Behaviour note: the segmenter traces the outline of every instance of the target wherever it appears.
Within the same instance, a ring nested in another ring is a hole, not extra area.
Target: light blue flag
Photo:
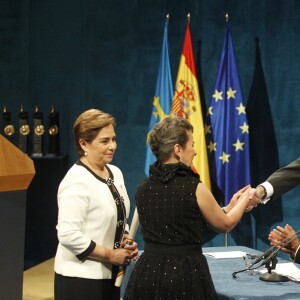
[[[206,138],[212,177],[222,196],[225,205],[227,205],[234,193],[246,185],[250,183],[250,165],[249,142],[249,128],[246,113],[246,107],[244,106],[239,76],[233,45],[229,23],[227,23],[225,38],[214,90],[212,97],[210,106],[207,112],[207,117],[205,127]]]
[[[149,126],[149,132],[153,128],[155,124],[159,122],[169,115],[172,103],[174,93],[172,81],[171,71],[169,57],[168,32],[168,23],[169,21],[167,17],[165,24],[163,39],[161,54],[160,62],[158,72],[158,74],[153,102],[153,107],[150,121]],[[147,143],[146,150],[145,173],[148,177],[149,173],[149,167],[156,159]]]

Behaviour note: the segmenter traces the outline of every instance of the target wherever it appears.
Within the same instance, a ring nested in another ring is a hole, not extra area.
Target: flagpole
[[[171,107],[174,94],[173,83],[170,64],[169,46],[168,39],[168,28],[170,16],[168,12],[165,17],[164,28],[163,34],[161,51],[157,75],[156,84],[152,102],[152,111],[149,122],[148,133],[157,123],[161,121],[170,114]],[[146,153],[145,166],[144,170],[147,177],[149,176],[149,166],[154,163],[156,159],[152,152],[148,143],[147,142],[148,132],[145,140],[146,142]]]
[[[191,15],[189,12],[187,15],[187,22],[190,23]]]
[[[228,245],[228,235],[227,231],[224,235],[224,246],[227,247]],[[227,24],[229,21],[229,15],[227,12],[225,15],[225,20]]]
[[[227,13],[226,12],[225,17],[226,23],[230,22],[229,21],[229,14]]]

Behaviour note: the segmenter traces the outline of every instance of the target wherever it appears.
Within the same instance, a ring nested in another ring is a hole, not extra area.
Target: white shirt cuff
[[[269,201],[271,196],[273,195],[274,191],[273,186],[268,182],[264,182],[260,184],[260,185],[264,187],[266,191],[266,196],[265,198],[261,200],[261,203],[265,204]]]

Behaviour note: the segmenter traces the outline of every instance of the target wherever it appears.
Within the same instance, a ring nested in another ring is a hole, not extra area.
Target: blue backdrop
[[[279,162],[274,161],[274,167],[285,165],[299,156],[300,114],[299,98],[300,88],[300,48],[299,29],[300,2],[296,0],[201,1],[197,0],[163,1],[153,0],[133,1],[59,0],[2,0],[0,4],[0,107],[6,106],[12,113],[13,123],[17,126],[20,104],[29,112],[31,125],[35,104],[44,114],[45,123],[52,104],[60,115],[61,153],[68,155],[70,166],[77,158],[71,131],[73,123],[78,114],[89,108],[99,108],[114,115],[117,120],[117,135],[118,149],[113,163],[123,170],[133,209],[135,188],[144,177],[145,143],[150,117],[160,55],[163,30],[166,13],[170,13],[169,34],[170,58],[174,81],[177,73],[182,47],[187,13],[191,12],[191,30],[196,55],[201,44],[200,60],[202,84],[204,88],[202,101],[209,103],[213,90],[224,37],[226,11],[230,16],[231,28],[244,98],[247,102],[255,63],[255,36],[260,38],[261,58],[265,76],[278,150]],[[300,206],[298,200],[300,189],[296,188],[283,197],[282,214],[278,211],[282,205],[269,204],[260,208],[257,216],[248,215],[252,223],[250,233],[241,228],[236,229],[238,240],[229,239],[229,243],[255,247],[262,251],[267,245],[268,231],[277,224],[289,223],[299,229]],[[210,234],[206,245],[224,245],[223,235]],[[266,136],[270,133],[262,125],[261,130]],[[262,149],[268,146],[261,142]],[[16,134],[12,141],[16,143]],[[249,233],[253,238],[250,242]]]

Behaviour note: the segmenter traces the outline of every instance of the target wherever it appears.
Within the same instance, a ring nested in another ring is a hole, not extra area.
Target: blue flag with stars
[[[149,128],[148,133],[153,128],[155,124],[163,120],[167,116],[169,115],[172,103],[174,93],[171,72],[169,55],[168,34],[168,27],[169,19],[167,15],[164,30],[162,48],[157,80],[156,85],[155,92],[153,100],[153,105],[152,112],[149,124]],[[146,148],[145,173],[148,177],[149,173],[149,167],[156,159],[147,143]]]
[[[229,203],[234,193],[246,185],[250,184],[249,133],[249,128],[246,113],[246,109],[243,103],[242,93],[234,50],[229,23],[227,23],[224,42],[215,85],[214,92],[212,96],[210,107],[208,108],[205,129],[210,165],[212,169],[211,173],[219,191],[222,196],[225,206]]]

